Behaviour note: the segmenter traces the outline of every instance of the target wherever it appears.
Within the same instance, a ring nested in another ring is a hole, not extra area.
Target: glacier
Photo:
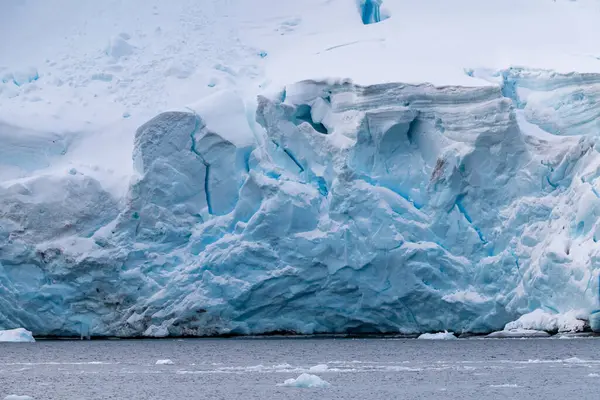
[[[600,84],[597,1],[593,0],[466,0],[418,2],[410,0],[305,0],[293,3],[270,0],[206,0],[201,8],[193,0],[92,2],[28,0],[7,2],[0,14],[0,33],[11,41],[0,41],[0,331],[23,327],[37,336],[153,337],[292,333],[387,333],[412,335],[449,331],[457,335],[500,331],[496,336],[600,330],[599,237],[600,198],[598,145]]]
[[[161,113],[137,129],[131,161],[136,174],[123,201],[116,199],[93,177],[71,169],[60,175],[40,175],[3,181],[0,190],[0,329],[23,327],[41,336],[145,336],[156,337],[282,333],[418,333],[443,331],[485,333],[502,329],[507,323],[538,309],[553,315],[576,311],[584,319],[597,308],[600,160],[596,121],[600,75],[559,73],[541,70],[512,68],[500,71],[473,70],[491,83],[474,87],[392,83],[363,86],[347,81],[301,81],[259,97],[251,115],[236,92],[224,92],[184,109]],[[28,162],[26,152],[17,166],[45,161],[38,157]],[[42,145],[37,139],[28,152]]]

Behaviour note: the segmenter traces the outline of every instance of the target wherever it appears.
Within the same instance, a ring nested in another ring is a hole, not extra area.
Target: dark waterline
[[[434,399],[443,398],[466,399],[541,399],[560,398],[599,399],[596,385],[600,383],[600,341],[596,338],[562,339],[475,339],[448,341],[429,341],[405,339],[264,338],[76,341],[40,341],[34,344],[0,343],[0,400],[9,394],[28,395],[37,400],[104,399],[327,399]],[[331,387],[323,389],[304,389],[276,386],[287,379],[298,377],[303,372],[312,373],[331,383]],[[158,359],[171,359],[175,365],[155,365]]]

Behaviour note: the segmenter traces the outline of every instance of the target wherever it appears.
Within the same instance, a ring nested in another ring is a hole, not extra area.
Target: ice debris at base
[[[292,378],[285,380],[283,384],[278,384],[278,386],[292,387],[301,388],[327,388],[332,385],[328,382],[315,375],[304,373],[295,379]]]
[[[156,361],[155,365],[174,365],[174,362],[172,360],[168,359],[160,359]]]
[[[33,400],[33,398],[29,396],[25,395],[9,395],[5,397],[4,400]]]
[[[25,329],[21,328],[9,330],[0,330],[0,342],[36,342],[31,332]]]
[[[552,314],[539,309],[522,316],[517,320],[509,323],[505,326],[505,330],[516,330],[521,329],[563,333],[566,332],[582,332],[585,327],[585,320],[587,317],[586,313],[581,311],[572,311],[562,314]]]
[[[581,311],[574,310],[561,314],[554,314],[546,312],[540,309],[537,309],[530,313],[521,316],[515,321],[510,322],[505,326],[504,330],[491,333],[486,337],[495,338],[510,338],[533,337],[548,337],[552,333],[576,333],[583,332],[586,327],[586,313]]]
[[[445,331],[446,332],[431,333],[427,333],[421,334],[418,338],[418,339],[431,340],[454,340],[458,338],[451,332]]]
[[[537,330],[521,329],[513,329],[509,330],[504,330],[490,333],[485,337],[490,338],[525,338],[544,337],[548,337],[551,335],[544,331]]]

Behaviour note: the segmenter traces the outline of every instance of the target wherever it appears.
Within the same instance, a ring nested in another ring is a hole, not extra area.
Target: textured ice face
[[[38,334],[149,336],[227,334],[254,334],[277,331],[306,333],[331,332],[486,332],[502,329],[506,323],[539,308],[551,313],[594,309],[597,291],[596,276],[599,203],[597,178],[600,164],[594,127],[588,120],[591,103],[564,93],[579,78],[567,75],[526,76],[525,72],[506,71],[490,76],[501,85],[475,88],[395,84],[362,87],[347,83],[300,82],[271,97],[259,97],[255,118],[260,126],[249,124],[244,107],[231,95],[215,100],[219,110],[199,106],[192,111],[162,113],[137,130],[133,160],[138,175],[124,202],[115,202],[92,178],[70,174],[54,183],[42,178],[0,187],[0,291],[0,328],[23,326]],[[582,121],[578,132],[548,131],[540,112],[559,102],[573,121]],[[58,193],[43,199],[39,185],[51,186]],[[580,90],[592,93],[593,81]]]

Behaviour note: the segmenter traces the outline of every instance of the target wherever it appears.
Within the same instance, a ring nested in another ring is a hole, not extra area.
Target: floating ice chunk
[[[168,359],[160,359],[156,361],[155,365],[174,365],[174,362],[172,360]]]
[[[571,311],[561,314],[551,314],[538,309],[530,313],[522,315],[518,320],[506,324],[504,330],[531,330],[551,332],[580,332],[584,330],[586,322],[580,319],[583,315],[577,311]]]
[[[488,387],[495,388],[515,388],[519,387],[518,385],[514,384],[499,384],[495,385],[491,385]]]
[[[35,342],[31,332],[25,329],[21,328],[16,329],[0,331],[0,342]]]
[[[303,373],[298,378],[294,379],[293,378],[285,380],[284,384],[279,384],[278,386],[292,387],[303,388],[326,388],[331,386],[329,382],[326,381],[315,375]]]
[[[432,333],[426,333],[422,334],[417,338],[419,339],[432,340],[454,340],[458,338],[451,332],[445,331],[444,332]]]
[[[596,373],[591,373],[586,376],[590,377],[600,377],[600,374]]]
[[[486,336],[488,338],[514,338],[535,337],[548,337],[551,335],[544,331],[528,329],[512,329],[510,330],[506,330],[494,332]]]
[[[312,372],[325,372],[328,370],[328,366],[325,364],[319,364],[309,368],[309,371]]]
[[[25,395],[16,395],[12,394],[14,395],[9,395],[4,398],[4,400],[33,400],[33,398],[29,396]]]

